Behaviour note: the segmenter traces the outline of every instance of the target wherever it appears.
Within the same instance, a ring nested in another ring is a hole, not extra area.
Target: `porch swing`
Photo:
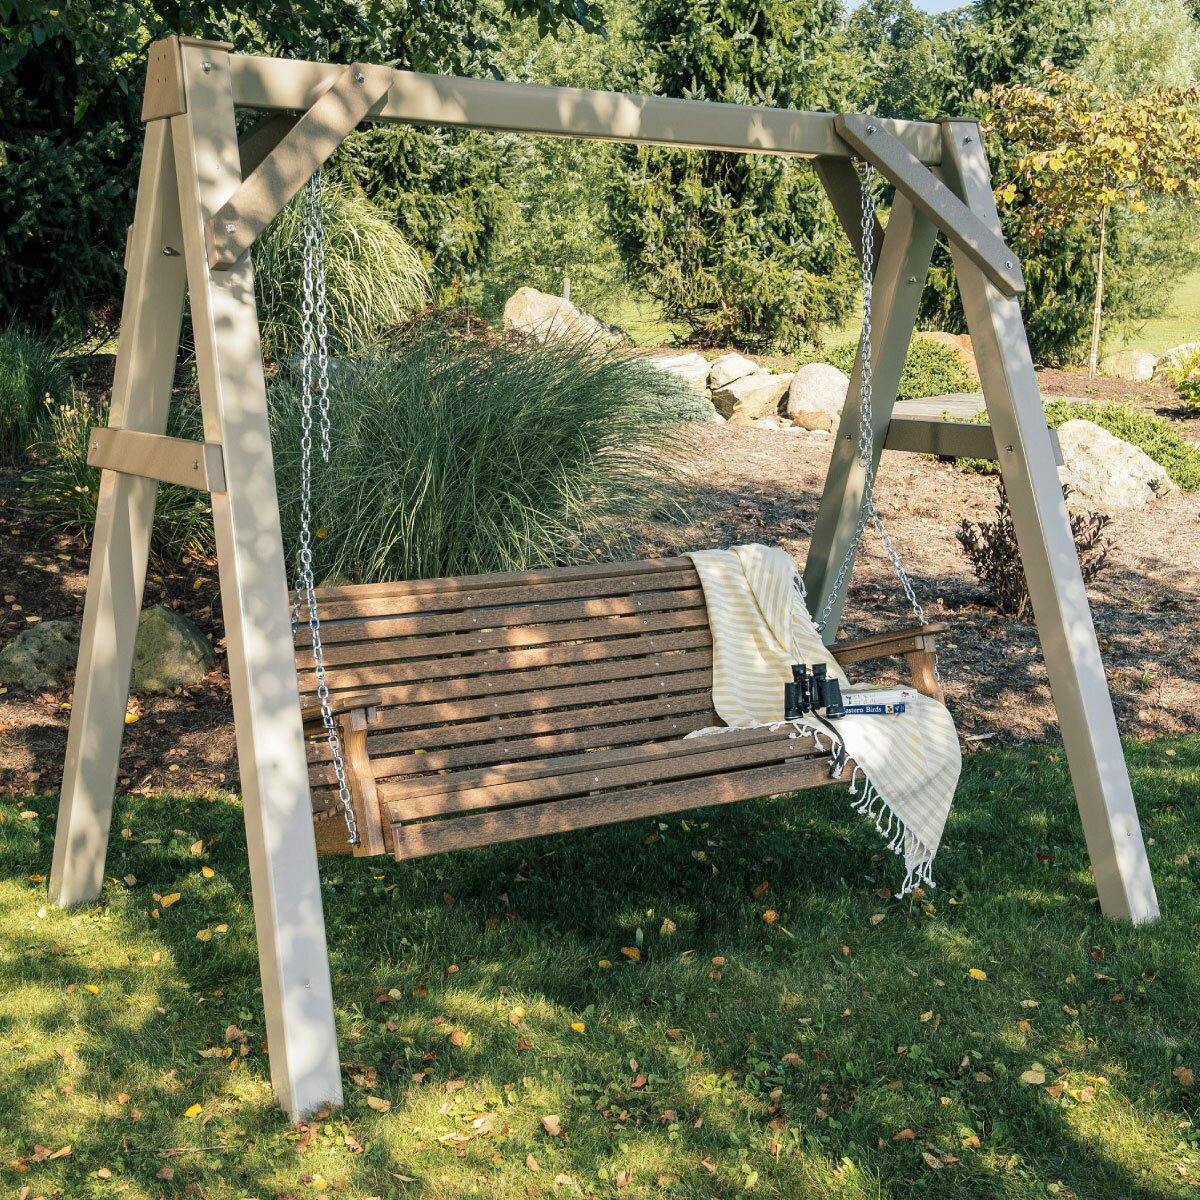
[[[784,728],[730,731],[718,740],[686,737],[721,722],[713,708],[713,648],[703,590],[690,557],[405,582],[316,588],[313,575],[311,522],[314,422],[325,462],[331,454],[320,171],[310,179],[303,198],[300,523],[293,619],[318,849],[324,853],[391,854],[399,860],[844,782],[847,763],[825,740]],[[917,622],[890,633],[837,642],[830,648],[842,667],[895,656],[906,658],[915,690],[942,699],[934,639],[945,626],[929,623],[874,503],[872,323],[875,237],[874,170],[862,167],[860,265],[863,291],[858,456],[865,482],[858,520],[816,624],[823,629],[847,582],[865,526],[874,526]]]
[[[870,326],[855,369],[859,403],[845,405],[808,553],[803,582],[827,641],[833,641],[856,548],[866,524],[880,526],[870,495],[882,450],[998,459],[1003,474],[1103,912],[1140,922],[1155,919],[1158,907],[1018,302],[1025,283],[1002,237],[979,127],[969,120],[907,121],[429,75],[364,63],[343,65],[237,54],[229,43],[168,36],[150,47],[142,115],[146,126],[108,428],[92,430],[87,461],[102,472],[49,889],[52,902],[71,907],[102,892],[129,681],[159,482],[186,485],[211,494],[272,1082],[280,1104],[297,1120],[343,1094],[314,839],[327,850],[403,858],[787,792],[829,782],[832,760],[816,743],[755,728],[687,738],[713,723],[713,644],[699,574],[687,558],[336,588],[315,588],[309,556],[301,552],[295,625],[289,607],[250,246],[361,121],[387,121],[736,153],[766,153],[808,158],[871,278]],[[991,425],[893,417],[895,395],[938,232],[948,240]],[[842,666],[901,655],[921,693],[938,694],[932,626],[914,603],[915,627],[832,645]],[[190,305],[205,442],[165,436],[185,297]],[[312,259],[308,295],[314,320],[307,358],[307,441],[326,440],[318,259]],[[874,167],[896,190],[882,242],[851,162]],[[240,135],[237,109],[260,113],[258,124]]]

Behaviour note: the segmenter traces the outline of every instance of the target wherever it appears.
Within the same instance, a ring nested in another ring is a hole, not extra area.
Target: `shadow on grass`
[[[322,869],[348,1107],[299,1134],[275,1112],[269,1092],[240,815],[230,799],[143,798],[120,805],[103,907],[39,915],[54,803],[7,807],[0,833],[2,916],[3,1154],[13,1185],[72,1196],[108,1195],[117,1180],[134,1196],[276,1197],[323,1194],[432,1197],[612,1194],[624,1170],[623,1197],[777,1196],[1168,1197],[1191,1194],[1197,1171],[1189,1092],[1172,1068],[1194,1064],[1197,885],[1200,738],[1130,749],[1165,918],[1137,931],[1098,917],[1060,752],[1048,747],[972,757],[937,867],[942,886],[923,901],[895,902],[876,893],[899,879],[898,865],[835,789],[414,863],[326,860]],[[557,1114],[567,1134],[551,1138],[540,1121]],[[69,1143],[70,1156],[36,1162]]]

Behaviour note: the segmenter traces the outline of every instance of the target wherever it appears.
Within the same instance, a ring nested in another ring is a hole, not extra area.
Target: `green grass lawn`
[[[922,901],[886,899],[900,868],[838,789],[412,863],[325,860],[322,871],[348,1103],[344,1111],[297,1131],[274,1109],[268,1084],[240,812],[228,796],[121,799],[102,905],[66,913],[44,907],[55,798],[4,801],[0,814],[1,1195],[246,1198],[531,1196],[939,1198],[1194,1197],[1200,1178],[1200,1131],[1193,1127],[1199,1023],[1196,929],[1200,916],[1200,736],[1128,747],[1165,918],[1138,930],[1099,917],[1060,752],[1044,746],[972,756],[937,866],[941,886]]]
[[[1128,347],[1144,349],[1158,355],[1175,346],[1200,338],[1200,269],[1181,278],[1176,286],[1166,312],[1161,315],[1127,331],[1120,336],[1111,338],[1111,347],[1106,341],[1106,350],[1116,350]]]

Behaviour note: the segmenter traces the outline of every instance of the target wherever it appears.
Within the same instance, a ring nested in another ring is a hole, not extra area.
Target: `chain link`
[[[341,808],[351,845],[359,845],[360,839],[344,762],[341,741],[330,704],[314,577],[312,545],[312,463],[314,410],[315,406],[323,461],[330,461],[329,369],[323,215],[320,171],[309,180],[302,202],[301,392],[300,491],[300,522],[297,577],[293,610],[293,631],[301,625],[303,608],[310,636],[321,717],[331,755]]]
[[[818,630],[824,631],[834,607],[846,587],[865,528],[869,522],[878,535],[918,623],[925,624],[925,614],[894,544],[874,503],[876,466],[873,443],[873,328],[872,323],[876,214],[874,195],[875,169],[870,163],[861,167],[861,241],[860,269],[862,284],[862,333],[860,341],[860,379],[858,460],[862,469],[863,497],[855,527],[816,623]]]

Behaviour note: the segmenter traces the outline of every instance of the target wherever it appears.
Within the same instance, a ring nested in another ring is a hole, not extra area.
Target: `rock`
[[[915,337],[942,345],[954,351],[974,380],[979,381],[979,373],[971,339],[968,334],[957,334],[941,331],[919,331]]]
[[[521,287],[509,298],[504,307],[503,320],[505,331],[532,337],[544,341],[564,339],[573,341],[594,342],[607,346],[615,345],[622,340],[621,333],[587,313],[565,298],[544,293],[531,287]]]
[[[131,691],[138,693],[172,693],[176,688],[199,683],[213,665],[213,650],[200,629],[189,619],[163,606],[153,606],[143,611],[140,616],[132,666]]]
[[[776,415],[757,418],[751,422],[754,427],[779,432],[790,431],[795,427],[786,418]]]
[[[829,364],[817,362],[804,365],[794,374],[789,390],[787,405],[787,415],[796,425],[809,430],[823,429],[832,430],[837,427],[850,383],[849,377],[839,369]]]
[[[38,622],[23,630],[10,640],[0,653],[0,684],[12,689],[29,692],[55,690],[62,686],[75,670],[79,646],[80,626],[76,621],[55,619]]]
[[[1145,351],[1129,349],[1106,356],[1099,364],[1100,375],[1124,380],[1142,382],[1149,380],[1153,377],[1158,360],[1157,356]]]
[[[760,417],[777,415],[780,401],[787,392],[793,375],[759,371],[735,380],[712,393],[712,400],[718,411],[734,424],[747,425]]]
[[[701,354],[693,352],[676,355],[651,356],[648,361],[658,369],[681,378],[700,396],[707,396],[707,384],[710,367],[709,361]]]
[[[1190,341],[1166,350],[1159,358],[1156,365],[1155,375],[1162,375],[1175,370],[1186,360],[1195,355],[1200,354],[1200,341]]]
[[[715,359],[711,365],[708,377],[709,387],[714,390],[720,389],[737,380],[765,370],[752,360],[736,352],[730,352]]]
[[[1101,510],[1142,508],[1153,499],[1177,490],[1164,469],[1139,448],[1120,439],[1094,423],[1075,418],[1060,425],[1057,431],[1067,480],[1079,499]]]

